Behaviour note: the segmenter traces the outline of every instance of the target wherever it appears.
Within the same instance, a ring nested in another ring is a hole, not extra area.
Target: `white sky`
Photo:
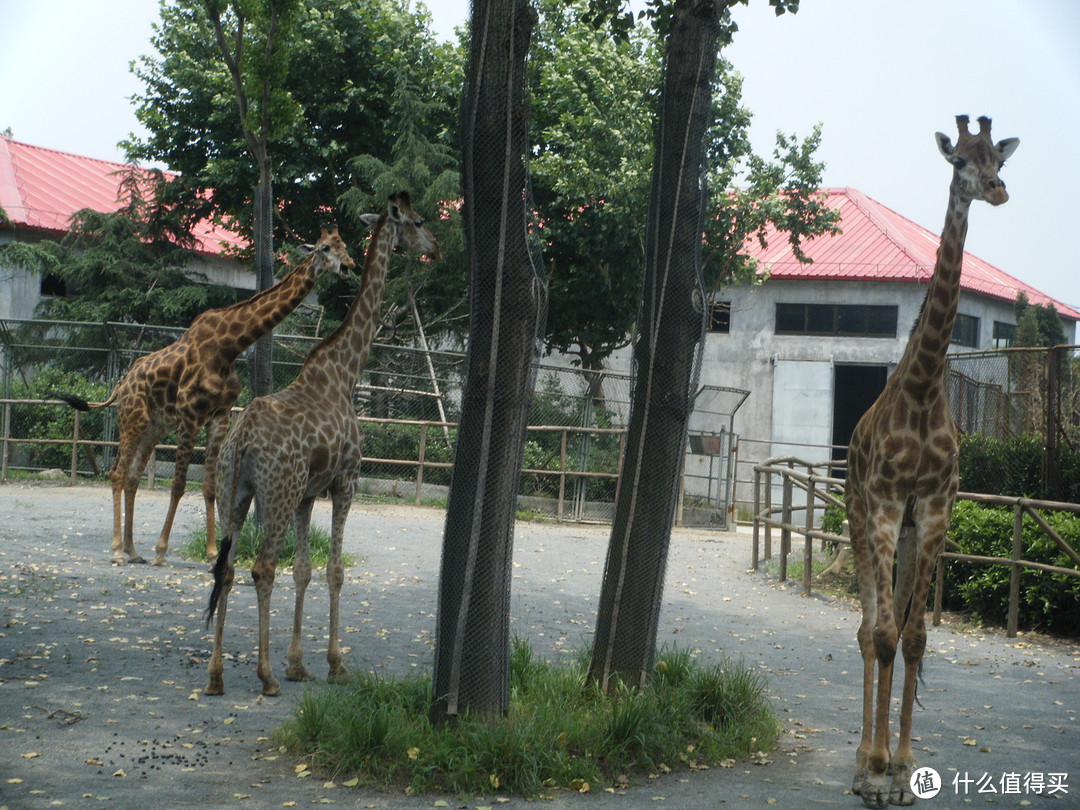
[[[753,137],[758,151],[770,152],[776,129],[802,136],[822,122],[826,186],[852,186],[937,234],[943,223],[950,173],[932,141],[936,129],[955,137],[955,114],[991,115],[995,138],[1017,136],[1023,142],[1003,172],[1012,200],[1001,208],[974,205],[966,248],[1008,273],[1075,308],[1080,308],[1080,267],[1073,238],[1080,232],[1080,158],[1069,157],[1069,133],[1080,136],[1080,2],[1073,0],[906,0],[902,3],[865,0],[803,0],[799,14],[776,18],[766,0],[752,0],[733,13],[741,29],[724,55],[744,76],[744,103],[754,114]],[[159,6],[152,0],[37,0],[31,3],[5,3],[0,15],[4,43],[0,51],[0,129],[10,127],[16,140],[109,160],[124,160],[116,144],[138,128],[129,98],[141,88],[129,69],[130,62],[150,50],[149,39]],[[428,0],[436,32],[447,39],[468,18],[469,0]]]

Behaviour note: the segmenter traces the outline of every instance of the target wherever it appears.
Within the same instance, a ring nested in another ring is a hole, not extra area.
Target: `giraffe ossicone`
[[[185,487],[191,453],[201,427],[207,426],[203,489],[206,512],[206,555],[211,560],[217,556],[215,532],[216,467],[219,447],[241,387],[233,365],[239,354],[275,327],[305,299],[321,275],[330,270],[344,276],[355,266],[335,228],[325,229],[302,263],[273,286],[231,306],[206,311],[195,318],[183,335],[171,344],[135,360],[106,401],[93,403],[65,394],[51,395],[81,410],[116,406],[119,434],[117,454],[109,471],[113,500],[112,562],[118,565],[147,562],[133,548],[134,503],[140,479],[155,446],[169,427],[177,426],[177,445],[167,514],[155,548],[154,565],[164,565],[173,521]]]
[[[925,608],[931,580],[943,545],[958,484],[958,432],[950,413],[945,376],[947,353],[956,316],[969,206],[976,199],[998,206],[1009,198],[998,172],[1020,143],[1015,137],[993,143],[990,118],[979,117],[979,133],[970,133],[967,116],[957,116],[958,142],[936,132],[937,148],[953,168],[946,218],[934,268],[923,304],[902,356],[878,398],[857,423],[849,447],[845,498],[862,613],[857,636],[863,663],[863,722],[852,789],[869,808],[913,804],[915,796],[910,782],[915,762],[911,747],[912,714],[918,672],[926,645]],[[898,644],[905,662],[897,745],[891,755],[889,729],[893,665]]]
[[[214,582],[206,615],[207,626],[217,615],[205,694],[214,695],[224,693],[222,650],[227,601],[234,579],[235,538],[254,499],[264,533],[252,571],[258,602],[258,673],[264,695],[279,695],[281,687],[273,674],[269,656],[269,605],[278,561],[288,523],[293,521],[296,539],[293,572],[296,589],[291,642],[287,652],[286,679],[303,680],[312,677],[303,662],[301,631],[305,593],[312,575],[307,534],[315,498],[329,491],[332,503],[332,524],[327,576],[330,598],[328,661],[330,682],[341,682],[348,674],[341,660],[338,632],[339,601],[344,575],[342,560],[343,533],[360,469],[363,435],[351,396],[371,348],[378,325],[380,305],[391,253],[398,246],[439,258],[438,243],[413,209],[407,193],[397,192],[381,215],[363,217],[363,221],[374,225],[357,294],[340,326],[311,351],[294,382],[280,392],[255,399],[234,421],[222,446],[219,512],[222,529],[221,549],[213,570]]]

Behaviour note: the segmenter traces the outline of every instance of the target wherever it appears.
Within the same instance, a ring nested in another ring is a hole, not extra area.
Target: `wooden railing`
[[[94,475],[102,474],[92,451],[95,447],[118,447],[118,442],[86,439],[81,434],[81,412],[75,409],[72,436],[63,438],[18,437],[12,435],[11,414],[13,406],[68,406],[58,401],[43,402],[39,400],[0,399],[2,411],[2,432],[0,436],[0,483],[8,480],[10,449],[20,445],[46,446],[51,445],[71,446],[69,476],[72,485],[78,481],[80,453],[84,454]],[[618,481],[618,469],[614,472],[579,470],[568,468],[568,437],[575,435],[614,435],[619,437],[618,468],[622,465],[625,430],[541,425],[526,428],[531,433],[559,433],[559,452],[551,458],[559,461],[554,469],[525,468],[522,473],[557,478],[558,482],[555,515],[558,520],[566,518],[567,485],[576,479],[599,479]],[[446,461],[427,460],[428,433],[433,429],[444,433],[458,425],[454,422],[358,417],[362,423],[419,427],[418,457],[414,459],[364,457],[364,465],[381,465],[413,470],[411,477],[414,483],[414,503],[419,504],[426,471],[449,469],[453,465]],[[156,452],[176,450],[175,444],[158,444],[155,449],[147,468],[148,485],[154,485]],[[197,446],[195,452],[205,452],[205,447]]]
[[[831,503],[843,508],[843,504],[829,489],[840,490],[844,480],[815,472],[838,467],[837,462],[813,463],[791,456],[771,458],[754,466],[754,510],[751,567],[757,571],[761,559],[772,559],[772,529],[780,529],[779,579],[787,580],[787,560],[790,553],[793,533],[803,536],[803,595],[811,594],[813,544],[815,540],[850,545],[850,538],[814,529],[815,513]],[[964,554],[953,541],[946,541],[946,548],[937,564],[933,614],[933,625],[940,625],[944,587],[944,560],[956,560],[978,564],[1007,566],[1011,570],[1007,618],[1007,636],[1017,636],[1020,595],[1020,574],[1023,568],[1080,579],[1080,554],[1058,535],[1037,510],[1065,512],[1080,515],[1080,504],[1037,500],[1019,497],[960,492],[956,499],[1013,508],[1014,516],[1011,554],[1009,558]],[[1078,568],[1070,568],[1024,559],[1022,528],[1024,515],[1029,515],[1035,523]],[[782,480],[781,503],[777,508],[772,505],[773,481],[777,476]],[[794,504],[796,490],[805,494],[800,504]],[[801,512],[804,520],[797,524],[794,515]]]

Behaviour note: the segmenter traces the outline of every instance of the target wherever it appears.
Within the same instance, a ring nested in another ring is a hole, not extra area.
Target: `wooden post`
[[[8,402],[4,402],[3,429],[3,443],[0,464],[0,483],[6,483],[9,457],[9,449],[11,410],[12,404]]]
[[[753,523],[752,530],[753,534],[752,549],[751,570],[757,571],[759,564],[759,548],[760,502],[760,492],[762,475],[761,471],[755,468],[754,473],[753,514]]]
[[[772,529],[771,522],[773,518],[772,507],[772,471],[770,467],[765,478],[766,483],[764,488],[765,502],[764,511],[767,518],[765,525],[764,554],[764,560],[771,560],[772,554]]]
[[[813,474],[808,476],[807,488],[803,560],[804,564],[803,581],[803,596],[811,596],[811,575],[813,548],[811,534],[813,527],[814,504],[816,499],[816,489]]]
[[[1010,580],[1007,626],[1007,637],[1012,638],[1016,637],[1018,632],[1018,615],[1021,566],[1017,563],[1022,556],[1022,523],[1023,511],[1022,500],[1019,500],[1014,508],[1014,520]]]
[[[416,481],[414,505],[420,505],[421,499],[421,490],[423,479],[426,445],[427,429],[428,425],[426,423],[421,425],[418,453],[418,460]]]
[[[70,484],[74,486],[77,482],[77,463],[79,443],[80,425],[80,412],[74,409],[73,434],[70,469]]]
[[[567,432],[565,428],[560,433],[560,455],[558,499],[557,504],[557,521],[562,522],[564,515],[564,507],[566,476],[566,460]]]
[[[792,483],[790,475],[783,475],[782,507],[781,516],[781,539],[779,580],[784,583],[787,578],[787,565],[791,544],[791,533],[790,529],[792,492]],[[792,467],[789,461],[789,470]]]

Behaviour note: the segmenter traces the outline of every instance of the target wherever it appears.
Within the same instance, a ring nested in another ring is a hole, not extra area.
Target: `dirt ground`
[[[689,649],[707,664],[734,657],[768,675],[770,697],[785,729],[779,750],[730,768],[659,776],[610,792],[598,785],[587,795],[563,793],[546,799],[423,797],[358,789],[307,771],[272,746],[269,735],[291,714],[304,687],[283,679],[293,588],[289,572],[279,575],[274,593],[273,662],[284,692],[280,698],[261,699],[256,671],[254,588],[236,587],[230,599],[224,697],[203,696],[211,636],[201,621],[210,586],[206,565],[184,561],[176,551],[203,520],[201,497],[189,492],[179,511],[167,568],[110,565],[111,495],[105,486],[0,485],[0,808],[293,807],[327,804],[367,808],[472,807],[639,808],[862,806],[849,789],[859,731],[861,666],[854,634],[860,618],[853,602],[825,596],[801,597],[798,587],[749,570],[748,534],[675,530],[668,566],[659,640]],[[926,807],[970,805],[1080,807],[1080,648],[952,626],[930,629],[921,699],[914,721],[916,757],[939,772],[945,787]],[[342,641],[349,667],[395,676],[431,668],[443,513],[437,509],[357,503],[347,524],[345,548],[360,562],[348,570],[342,596]],[[515,535],[512,629],[548,659],[572,654],[590,644],[609,530],[605,527],[520,523]],[[326,675],[326,585],[317,575],[306,598],[306,662],[318,678]],[[136,548],[149,557],[166,508],[165,491],[141,491],[136,511]],[[328,503],[317,505],[314,522],[329,526]]]

